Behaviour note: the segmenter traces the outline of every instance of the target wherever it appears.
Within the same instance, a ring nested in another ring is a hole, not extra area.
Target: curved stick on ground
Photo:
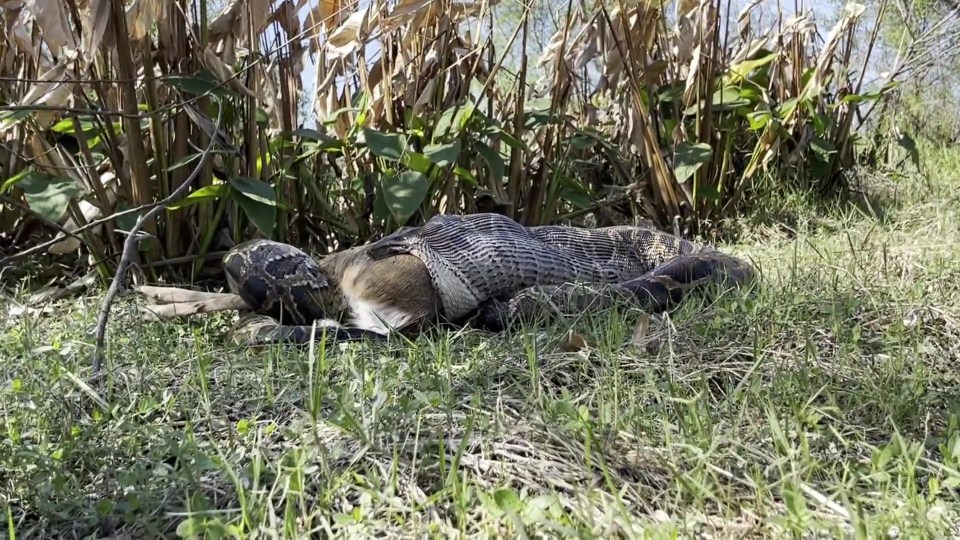
[[[124,242],[121,257],[115,275],[105,296],[98,314],[93,362],[93,374],[95,378],[100,373],[103,362],[103,352],[107,327],[111,306],[120,289],[121,284],[124,280],[133,255],[137,248],[137,234],[145,222],[159,213],[168,205],[176,201],[187,192],[189,187],[199,175],[207,160],[211,154],[216,138],[210,134],[210,139],[207,147],[201,155],[200,160],[187,179],[167,197],[152,205],[148,211],[135,222]],[[214,133],[220,129],[222,118],[223,108],[216,96],[210,95],[218,104],[218,110]]]

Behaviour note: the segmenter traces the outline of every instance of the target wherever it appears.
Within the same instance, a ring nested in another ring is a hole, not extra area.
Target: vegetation
[[[160,217],[145,224],[141,255],[148,270],[167,260],[196,262],[187,278],[197,278],[209,255],[256,233],[325,250],[342,248],[442,212],[501,211],[527,224],[582,221],[588,214],[598,225],[644,218],[687,235],[714,231],[719,220],[747,210],[757,195],[791,186],[828,194],[836,192],[854,158],[854,114],[860,104],[882,97],[897,81],[862,86],[869,54],[853,59],[851,45],[865,8],[851,4],[824,43],[815,40],[815,24],[804,18],[756,28],[750,7],[738,15],[736,32],[727,32],[720,4],[683,2],[674,15],[647,2],[630,6],[565,4],[537,71],[524,53],[514,74],[503,70],[508,51],[527,51],[531,10],[523,10],[501,51],[492,40],[493,6],[485,2],[446,4],[406,2],[353,5],[319,2],[302,23],[292,2],[250,4],[232,1],[215,17],[206,4],[136,2],[119,18],[121,2],[103,0],[65,8],[53,2],[3,11],[14,28],[3,64],[8,76],[0,95],[9,105],[0,125],[6,141],[3,230],[13,231],[10,250],[39,246],[61,227],[74,233],[46,250],[61,259],[80,250],[107,277],[119,254],[120,236],[146,204],[175,192],[200,164],[193,186]],[[317,128],[305,128],[297,114],[308,51],[313,55],[316,75],[310,95]],[[35,44],[19,37],[27,29],[41,31],[47,54],[34,55]],[[211,138],[215,149],[208,163],[201,160]],[[102,219],[118,209],[122,218]]]
[[[454,332],[423,336],[415,341],[314,348],[225,349],[221,339],[230,317],[201,317],[185,323],[143,324],[134,297],[122,298],[115,309],[109,382],[100,390],[83,383],[90,364],[86,333],[93,324],[98,298],[84,296],[33,309],[23,291],[0,332],[0,425],[0,506],[17,538],[104,536],[302,537],[307,534],[347,536],[467,536],[690,537],[699,532],[718,537],[780,537],[819,532],[830,537],[949,537],[960,522],[957,344],[960,340],[960,234],[956,185],[960,155],[920,147],[935,178],[909,177],[883,216],[838,209],[789,229],[763,227],[736,249],[761,265],[765,284],[748,296],[733,296],[705,306],[693,301],[668,317],[645,319],[639,313],[604,313],[498,337]]]
[[[960,535],[957,345],[960,329],[958,182],[956,79],[960,32],[956,5],[888,0],[840,6],[829,25],[750,1],[732,13],[728,3],[384,2],[72,1],[4,3],[0,14],[0,260],[5,296],[0,337],[0,512],[12,537],[401,535],[780,536],[815,532],[864,538]],[[224,313],[173,324],[143,324],[132,296],[116,305],[105,378],[90,382],[90,335],[105,282],[115,276],[126,234],[159,200],[173,198],[139,233],[135,267],[139,281],[219,282],[218,255],[235,243],[261,234],[323,252],[345,248],[443,212],[498,211],[525,223],[618,224],[644,220],[679,234],[733,242],[762,269],[761,287],[705,305],[692,302],[665,317],[603,312],[498,337],[441,331],[410,342],[224,350]]]

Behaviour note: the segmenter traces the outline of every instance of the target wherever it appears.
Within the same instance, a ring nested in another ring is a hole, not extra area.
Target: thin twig
[[[103,352],[107,326],[111,306],[118,293],[138,244],[138,232],[145,223],[178,199],[187,192],[187,189],[199,175],[212,151],[216,139],[211,137],[207,147],[202,154],[200,160],[186,180],[167,197],[153,204],[145,214],[141,216],[130,230],[124,242],[122,253],[114,278],[105,296],[98,315],[93,363],[93,376],[97,377],[100,373],[103,363]],[[218,110],[215,131],[220,129],[223,113],[223,107],[216,95],[210,95],[218,105]]]

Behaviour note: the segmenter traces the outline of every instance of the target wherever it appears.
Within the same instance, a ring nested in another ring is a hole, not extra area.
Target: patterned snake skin
[[[624,302],[653,313],[671,308],[693,290],[702,290],[710,284],[741,286],[754,279],[754,270],[746,261],[656,230],[632,226],[617,226],[593,229],[559,226],[526,227],[500,214],[438,215],[422,226],[404,228],[376,242],[343,253],[331,268],[324,268],[301,250],[288,245],[260,239],[237,246],[224,257],[230,288],[254,306],[254,311],[275,321],[259,331],[259,338],[304,342],[313,320],[341,319],[347,307],[326,273],[336,273],[345,266],[405,254],[415,256],[424,263],[439,300],[442,320],[458,324],[467,323],[496,332],[520,321],[528,321],[546,313],[580,313],[590,309],[600,309]],[[375,333],[328,325],[340,341],[379,336]],[[290,324],[276,324],[276,318]]]

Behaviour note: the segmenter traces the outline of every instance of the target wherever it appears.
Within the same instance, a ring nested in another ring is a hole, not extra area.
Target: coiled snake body
[[[407,227],[372,243],[315,259],[296,247],[268,240],[254,240],[238,245],[223,257],[229,288],[246,302],[255,315],[244,319],[235,336],[243,342],[286,341],[305,342],[311,339],[312,324],[338,341],[384,336],[393,330],[411,334],[435,323],[465,324],[496,331],[543,315],[577,313],[624,303],[655,313],[674,306],[693,291],[705,291],[709,284],[739,287],[754,279],[754,269],[744,260],[653,229],[633,226],[616,226],[592,229],[561,226],[526,227],[500,214],[438,215],[419,227]]]

